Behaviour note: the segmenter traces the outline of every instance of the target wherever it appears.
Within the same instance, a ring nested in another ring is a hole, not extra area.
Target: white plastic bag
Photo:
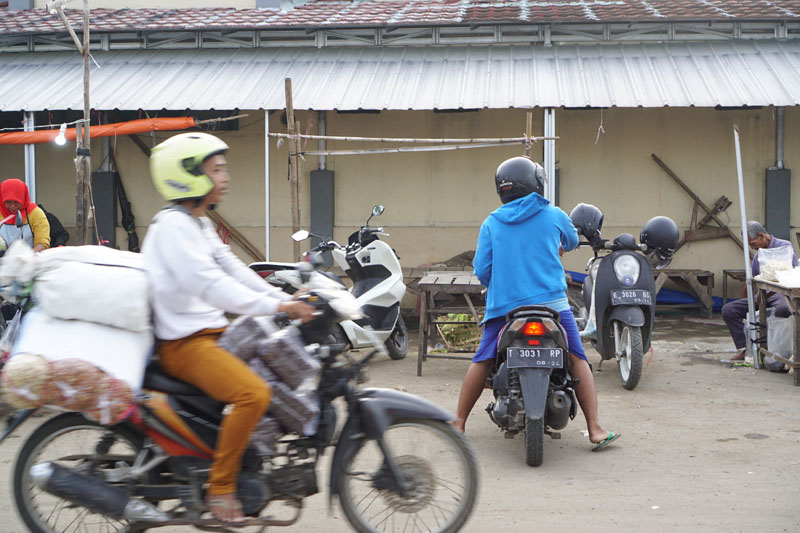
[[[759,250],[757,255],[760,273],[759,276],[766,281],[778,282],[776,271],[792,270],[793,266],[793,249],[791,245],[774,248],[763,248]]]
[[[783,357],[790,358],[792,354],[793,330],[793,317],[780,318],[775,316],[767,316],[767,350],[772,353]],[[778,372],[785,371],[785,364],[771,357],[765,357],[765,364],[768,370]]]
[[[784,270],[776,272],[777,282],[781,285],[788,288],[800,288],[800,267],[796,267],[791,270]]]

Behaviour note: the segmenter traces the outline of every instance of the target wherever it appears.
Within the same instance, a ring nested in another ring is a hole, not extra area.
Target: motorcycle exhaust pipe
[[[567,425],[572,405],[572,399],[568,394],[563,391],[554,391],[548,399],[545,414],[545,420],[547,425],[556,430],[563,429]]]
[[[129,497],[125,492],[118,488],[110,485],[98,478],[81,474],[51,462],[46,462],[31,466],[30,473],[33,482],[41,489],[60,498],[88,509],[96,513],[111,517],[118,520],[124,519],[134,521],[165,523],[171,518],[149,502]]]

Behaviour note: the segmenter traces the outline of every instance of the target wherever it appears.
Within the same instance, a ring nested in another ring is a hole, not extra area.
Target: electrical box
[[[98,238],[107,246],[116,248],[117,207],[117,198],[116,173],[98,171],[92,173],[92,191],[95,209],[95,217],[97,228],[99,234]],[[89,232],[94,233],[94,228],[91,228]]]
[[[790,240],[790,224],[791,174],[790,169],[767,169],[765,181],[765,213],[764,226],[769,233],[780,239]]]
[[[327,170],[312,170],[310,174],[310,232],[325,238],[333,238],[334,212],[334,172]],[[323,256],[326,265],[330,266],[332,262],[331,252],[326,252]],[[312,238],[310,248],[319,244],[320,238]]]

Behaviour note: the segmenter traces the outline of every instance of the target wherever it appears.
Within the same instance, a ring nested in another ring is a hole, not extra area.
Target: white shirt
[[[229,325],[224,313],[255,315],[268,315],[275,314],[281,301],[290,299],[289,295],[267,283],[235,256],[228,245],[224,245],[207,217],[198,218],[179,208],[162,210],[153,220],[146,235],[142,249],[149,280],[149,288],[156,338],[163,340],[181,339],[206,328],[219,328]]]

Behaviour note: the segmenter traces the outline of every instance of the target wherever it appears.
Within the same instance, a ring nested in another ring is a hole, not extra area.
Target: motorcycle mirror
[[[383,213],[385,209],[383,205],[378,204],[378,205],[373,206],[372,211],[372,216],[379,216]]]
[[[299,242],[305,240],[309,238],[310,234],[307,230],[300,230],[293,234],[292,234],[291,238],[295,241]]]
[[[22,216],[21,211],[17,210],[16,216],[15,219],[15,226],[18,228],[22,228],[24,225],[23,217]]]

